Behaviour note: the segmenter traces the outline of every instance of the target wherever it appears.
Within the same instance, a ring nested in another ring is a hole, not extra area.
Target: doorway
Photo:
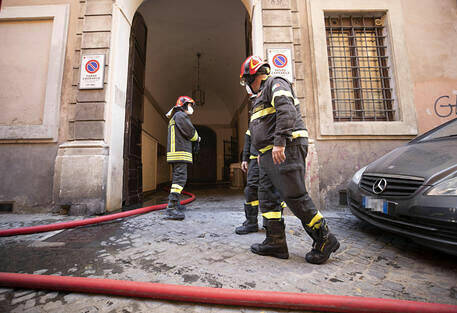
[[[200,150],[198,154],[193,156],[194,157],[192,166],[188,166],[188,183],[212,183],[216,182],[217,178],[217,137],[215,132],[211,128],[204,126],[196,125],[195,127],[199,135],[203,139],[200,143]]]
[[[204,92],[205,98],[192,118],[192,122],[203,139],[200,152],[188,172],[189,182],[200,183],[214,183],[224,179],[224,141],[229,140],[238,133],[237,127],[242,109],[246,102],[246,94],[239,84],[239,69],[242,62],[252,50],[251,35],[252,30],[250,17],[243,2],[239,0],[197,0],[193,1],[173,0],[147,0],[142,2],[134,17],[131,32],[124,143],[124,172],[123,203],[130,205],[142,201],[142,193],[168,184],[171,180],[169,166],[166,161],[167,132],[168,120],[164,115],[174,104],[179,96],[191,96],[198,85]],[[197,66],[197,55],[201,55],[199,62]]]

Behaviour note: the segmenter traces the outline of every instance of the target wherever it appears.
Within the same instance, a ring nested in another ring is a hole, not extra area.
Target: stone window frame
[[[345,1],[331,0],[312,1],[308,0],[312,52],[315,90],[316,109],[318,114],[319,132],[318,137],[322,139],[329,138],[364,136],[362,137],[388,138],[394,136],[414,136],[418,134],[413,89],[408,59],[408,54],[405,40],[403,12],[400,1],[394,0],[377,1],[355,0],[349,2]],[[325,24],[325,14],[340,13],[354,14],[367,13],[378,13],[383,12],[386,17],[386,28],[388,35],[387,42],[390,52],[389,58],[391,63],[393,83],[392,83],[399,115],[397,121],[385,121],[333,122],[332,102],[328,64],[328,59]]]
[[[59,121],[62,84],[65,60],[69,19],[69,4],[63,4],[61,5],[20,6],[3,7],[0,13],[0,21],[20,21],[53,20],[49,57],[50,61],[48,67],[43,115],[43,123],[40,125],[0,125],[0,140],[25,142],[41,140],[56,142],[58,138]]]

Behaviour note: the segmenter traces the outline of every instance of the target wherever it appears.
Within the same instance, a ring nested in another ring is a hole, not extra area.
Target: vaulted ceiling
[[[137,11],[143,16],[148,28],[148,38],[146,68],[146,88],[163,112],[167,112],[176,101],[177,97],[181,95],[192,96],[192,89],[196,85],[197,63],[197,53],[201,53],[200,62],[200,86],[206,93],[206,102],[203,107],[199,108],[193,120],[200,124],[229,124],[238,108],[245,99],[246,94],[239,84],[239,72],[241,64],[246,57],[245,23],[247,12],[241,0],[146,0]]]

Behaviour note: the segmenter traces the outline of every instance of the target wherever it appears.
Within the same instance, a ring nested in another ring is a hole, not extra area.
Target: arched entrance
[[[136,14],[132,21],[131,34],[135,34],[141,15],[145,25],[138,29],[144,29],[146,48],[144,54],[144,62],[134,61],[143,57],[143,52],[138,47],[138,40],[130,39],[129,60],[126,94],[123,176],[123,201],[131,205],[142,200],[143,187],[142,176],[154,177],[155,185],[147,188],[155,188],[171,180],[164,152],[166,148],[167,125],[168,121],[164,115],[181,95],[192,95],[197,83],[206,93],[205,101],[192,117],[192,122],[198,125],[204,139],[199,158],[190,171],[190,181],[207,182],[215,182],[222,179],[224,163],[223,141],[238,136],[239,115],[246,102],[245,91],[239,87],[239,65],[252,50],[252,30],[250,5],[248,1],[230,0],[199,0],[193,1],[171,0],[147,0],[143,1],[121,1],[124,16],[113,14],[113,20]],[[156,151],[154,157],[147,160],[138,159],[144,150],[149,151]],[[201,54],[200,67],[197,69],[197,55]],[[200,74],[197,82],[196,74],[197,70]],[[143,81],[139,74],[145,76]],[[121,22],[119,26],[126,28]]]

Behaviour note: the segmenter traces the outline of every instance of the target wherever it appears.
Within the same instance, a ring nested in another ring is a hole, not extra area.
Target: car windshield
[[[457,138],[457,119],[454,120],[443,127],[439,128],[436,130],[431,132],[426,136],[420,139],[419,142],[429,141],[432,140],[444,138],[450,138],[452,137]]]

